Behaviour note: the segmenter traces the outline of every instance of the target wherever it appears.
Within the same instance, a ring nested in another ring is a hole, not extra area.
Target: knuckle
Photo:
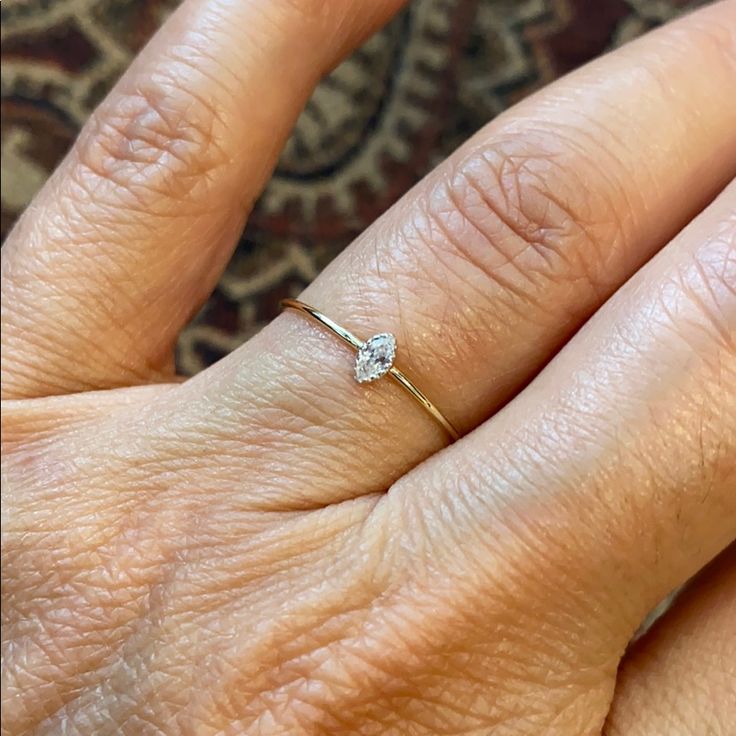
[[[76,184],[95,196],[97,203],[119,206],[121,198],[128,198],[132,207],[143,202],[147,209],[165,207],[168,201],[199,201],[215,170],[227,163],[228,157],[219,145],[222,123],[216,101],[219,89],[200,96],[195,90],[199,87],[197,76],[201,74],[180,49],[176,58],[168,60],[166,66],[161,64],[148,76],[126,84],[94,113],[77,146],[73,173]]]
[[[522,139],[498,139],[473,151],[452,168],[443,183],[445,190],[445,206],[435,206],[430,214],[433,220],[444,222],[444,230],[455,253],[470,261],[495,280],[505,278],[505,286],[516,285],[529,298],[535,293],[538,281],[583,282],[595,293],[608,290],[604,284],[607,261],[621,227],[621,220],[612,203],[602,192],[605,187],[589,186],[595,175],[591,166],[577,152],[578,143],[560,143],[560,136],[533,132]],[[448,217],[447,201],[453,213]]]

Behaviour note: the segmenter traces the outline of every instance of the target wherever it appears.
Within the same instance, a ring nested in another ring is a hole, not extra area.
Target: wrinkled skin
[[[350,350],[301,315],[287,312],[220,363],[186,382],[173,375],[172,347],[180,330],[214,285],[297,114],[319,77],[397,9],[397,1],[186,0],[98,110],[70,154],[25,214],[3,248],[3,734],[488,735],[727,736],[736,715],[736,437],[736,95],[736,2],[711,5],[578,71],[494,120],[377,222],[312,284],[303,297],[363,337],[390,329],[398,338],[398,362],[466,435],[450,447],[441,429],[387,379],[362,387],[353,382]],[[695,574],[691,584],[655,628],[626,648],[649,610]]]

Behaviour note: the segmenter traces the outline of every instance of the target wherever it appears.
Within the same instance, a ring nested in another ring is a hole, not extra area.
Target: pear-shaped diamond
[[[396,340],[393,334],[387,333],[381,333],[372,337],[364,343],[359,350],[356,358],[354,375],[356,380],[360,383],[375,381],[386,374],[392,367],[396,352]]]

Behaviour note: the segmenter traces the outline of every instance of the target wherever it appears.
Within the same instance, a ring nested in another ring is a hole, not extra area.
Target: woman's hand
[[[179,331],[213,286],[295,120],[318,78],[396,9],[399,0],[365,3],[354,0],[186,0],[94,115],[78,143],[18,224],[3,251],[3,734],[393,734],[726,735],[736,720],[736,577],[733,554],[718,561],[620,665],[627,644],[649,610],[736,538],[736,183],[736,2],[721,2],[661,29],[546,89],[492,122],[379,220],[309,288],[304,298],[363,337],[388,329],[398,336],[400,364],[466,436],[448,449],[442,431],[390,381],[359,387],[351,377],[351,351],[301,315],[286,313],[222,362],[183,384],[173,374],[172,347]]]

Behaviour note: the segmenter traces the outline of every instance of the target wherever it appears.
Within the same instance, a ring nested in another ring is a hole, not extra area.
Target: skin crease
[[[2,734],[213,734],[564,735],[655,733],[700,736],[705,711],[715,735],[736,719],[725,639],[733,634],[732,552],[706,571],[657,628],[627,652],[628,643],[647,612],[736,539],[736,182],[736,103],[722,94],[736,82],[736,2],[720,2],[583,69],[497,119],[381,219],[310,287],[305,297],[361,333],[375,332],[377,313],[398,336],[402,359],[431,397],[451,407],[467,436],[450,448],[435,426],[388,382],[356,391],[345,349],[298,315],[285,314],[220,364],[184,383],[168,383],[169,347],[183,323],[214,282],[243,221],[243,179],[250,202],[264,182],[283,139],[317,78],[396,8],[388,2],[359,13],[351,2],[241,2],[189,0],[131,70],[3,248],[3,681]],[[281,93],[278,79],[262,74],[300,34],[307,56],[287,70],[294,83]],[[191,77],[192,34],[209,34],[218,51]],[[265,93],[265,102],[241,127],[230,125],[250,97]],[[203,173],[206,185],[196,210],[182,181]],[[221,71],[223,57],[243,71],[237,80]],[[251,45],[234,42],[237,24],[248,28]],[[183,280],[175,299],[168,290],[173,270]]]

